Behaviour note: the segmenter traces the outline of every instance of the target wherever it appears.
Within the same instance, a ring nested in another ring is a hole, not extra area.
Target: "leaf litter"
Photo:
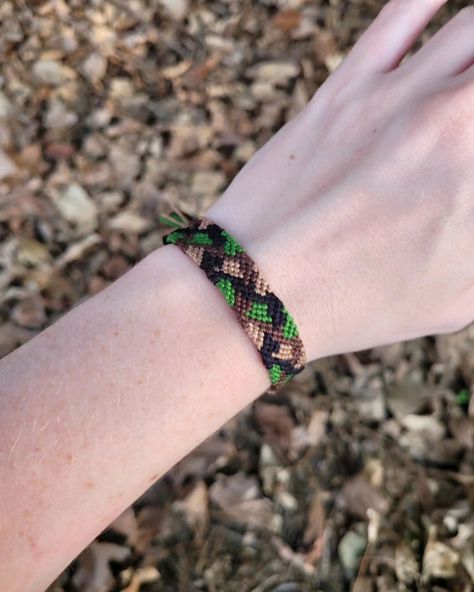
[[[159,218],[174,208],[191,216],[203,214],[246,162],[285,121],[297,113],[341,60],[381,7],[382,1],[236,0],[118,0],[74,2],[46,0],[30,3],[5,0],[0,7],[0,51],[5,58],[0,79],[0,357],[27,341],[79,301],[97,293],[160,244],[164,228]],[[474,396],[474,326],[454,334],[425,338],[317,361],[273,397],[264,396],[237,415],[156,483],[101,534],[50,587],[50,592],[248,591],[255,592],[437,590],[471,591],[474,579]],[[422,37],[426,39],[466,2],[455,1],[444,7]]]

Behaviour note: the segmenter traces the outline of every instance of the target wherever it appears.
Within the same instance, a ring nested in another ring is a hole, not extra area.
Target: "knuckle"
[[[472,115],[474,104],[473,100],[474,96],[474,81],[465,81],[455,86],[451,94],[452,99],[456,105],[457,108],[461,108],[464,113],[468,113]]]
[[[418,8],[417,4],[417,0],[389,0],[382,8],[379,14],[382,15],[393,16],[394,12],[396,15],[396,13],[409,10],[413,8]]]
[[[412,154],[413,158],[418,158],[426,149],[427,142],[444,150],[448,150],[453,159],[458,150],[452,151],[461,140],[467,135],[472,135],[472,125],[467,114],[470,108],[465,109],[459,108],[460,98],[451,91],[444,91],[430,94],[419,100],[415,101],[404,110],[397,119],[396,132],[404,138],[410,138],[409,144],[405,149]]]
[[[352,103],[354,95],[354,85],[345,77],[341,71],[339,76],[334,76],[323,84],[313,96],[309,103],[325,104],[326,110],[330,110],[334,117],[344,111],[348,104]]]
[[[388,0],[390,1],[385,4],[384,4],[380,12],[380,14],[389,14],[402,8],[407,4],[407,0]]]
[[[416,114],[420,121],[426,125],[430,123],[438,127],[443,125],[444,120],[443,115],[445,111],[447,111],[452,103],[452,98],[444,92],[438,92],[431,95],[421,102]]]
[[[474,5],[470,5],[462,8],[453,18],[453,22],[463,25],[466,24],[472,25],[474,21]]]
[[[474,86],[457,84],[448,86],[443,89],[439,90],[425,98],[419,105],[417,115],[424,124],[430,123],[440,129],[453,128],[463,130],[461,129],[471,128],[471,123],[474,110],[473,100],[474,92]]]
[[[440,99],[436,95],[429,98],[425,98],[425,100],[419,101],[412,105],[403,118],[411,129],[410,132],[425,134],[427,127],[438,124],[440,120]]]
[[[474,84],[461,83],[450,86],[440,91],[436,101],[437,105],[436,109],[444,118],[442,121],[446,123],[458,124],[470,129],[472,126],[472,120],[474,113]]]

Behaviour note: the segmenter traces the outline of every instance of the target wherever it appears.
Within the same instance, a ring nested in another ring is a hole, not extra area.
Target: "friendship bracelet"
[[[257,348],[270,377],[271,386],[265,392],[274,393],[285,382],[303,370],[305,362],[304,346],[299,336],[297,327],[293,318],[282,302],[270,288],[255,263],[233,237],[213,221],[205,217],[201,217],[163,237],[164,245],[173,244],[181,248],[206,274],[208,278],[221,292],[227,302],[236,313],[239,322]]]

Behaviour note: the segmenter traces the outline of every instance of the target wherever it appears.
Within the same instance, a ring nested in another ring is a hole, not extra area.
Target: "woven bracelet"
[[[273,393],[284,383],[303,369],[305,362],[304,346],[298,334],[298,330],[294,320],[280,299],[271,290],[255,263],[233,237],[213,221],[205,217],[200,217],[183,227],[179,228],[163,237],[164,245],[174,244],[181,248],[206,274],[209,280],[220,290],[227,302],[236,313],[238,320],[256,347],[269,374],[271,385],[266,392]]]

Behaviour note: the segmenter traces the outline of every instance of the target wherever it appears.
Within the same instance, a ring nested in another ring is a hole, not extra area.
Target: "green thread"
[[[276,364],[275,364],[270,368],[269,372],[271,383],[274,384],[278,382],[280,380],[282,371],[281,370],[280,366]]]
[[[230,280],[222,278],[216,283],[216,287],[217,286],[224,296],[229,305],[233,307],[235,303],[235,290]]]
[[[272,317],[268,313],[268,305],[265,303],[252,302],[252,308],[247,312],[247,316],[256,320],[266,322],[272,322]]]
[[[181,227],[186,218],[173,212],[167,216],[160,216],[160,222],[173,230],[162,239],[165,244],[178,244],[205,272],[222,294],[226,301],[237,313],[246,330],[255,342],[255,325],[244,320],[243,316],[268,325],[264,328],[276,339],[275,346],[283,342],[287,343],[293,339],[298,340],[299,332],[294,319],[275,294],[269,292],[267,297],[263,300],[257,288],[262,279],[254,263],[246,257],[239,257],[239,268],[242,272],[243,284],[230,277],[224,270],[233,265],[232,258],[241,253],[245,254],[244,248],[227,232],[208,219],[206,225],[198,219],[188,224],[189,228]],[[303,353],[301,342],[297,340],[290,352],[285,351],[284,359],[280,359],[277,348],[272,347],[272,358],[274,363],[267,370],[272,385],[270,392],[275,392],[280,385],[289,382],[302,368],[300,361]],[[457,397],[458,403],[463,406],[469,403],[469,391],[461,390]],[[268,344],[263,344],[259,350],[266,365]],[[209,251],[210,257],[202,257],[202,251]],[[243,293],[245,298],[240,298],[240,289]],[[278,311],[278,318],[273,315],[274,311]]]
[[[298,336],[298,330],[295,321],[286,308],[285,307],[284,312],[286,319],[285,324],[283,328],[283,336],[287,339],[291,339]]]
[[[184,237],[184,233],[181,231],[177,230],[172,232],[165,237],[167,243],[175,244],[177,242]]]
[[[186,224],[186,220],[181,216],[174,212],[171,212],[169,216],[161,214],[159,218],[160,223],[172,228],[182,228]]]
[[[244,250],[240,244],[230,235],[225,231],[223,230],[221,233],[222,236],[226,238],[226,242],[224,246],[224,251],[226,255],[230,256],[234,256],[238,253],[244,252]]]
[[[211,245],[214,243],[213,242],[210,236],[205,232],[196,232],[190,241],[194,244],[205,245]]]

